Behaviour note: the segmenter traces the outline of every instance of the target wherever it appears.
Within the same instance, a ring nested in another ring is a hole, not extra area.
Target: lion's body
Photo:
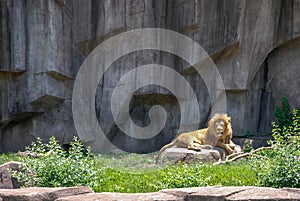
[[[193,150],[199,151],[203,148],[208,148],[208,147],[212,148],[216,146],[224,149],[228,154],[232,154],[233,152],[232,148],[236,145],[231,141],[232,135],[231,118],[225,114],[215,114],[209,122],[208,128],[206,128],[190,132],[183,133],[178,136],[174,141],[162,147],[158,153],[157,162],[161,154],[168,148],[176,146],[177,147],[187,148]]]

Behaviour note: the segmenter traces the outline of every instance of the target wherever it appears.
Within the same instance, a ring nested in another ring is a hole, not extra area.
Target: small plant
[[[14,175],[24,186],[34,186],[53,187],[68,186],[87,185],[92,186],[96,185],[97,178],[99,175],[100,171],[96,168],[93,156],[90,149],[85,150],[85,149],[81,141],[76,137],[74,137],[74,141],[70,144],[71,148],[67,151],[62,148],[54,137],[51,137],[48,144],[43,144],[40,138],[37,141],[32,143],[30,147],[26,149],[36,153],[45,154],[39,158],[23,157],[22,162],[24,163],[23,170],[19,172],[15,172]]]
[[[243,151],[246,153],[251,152],[253,150],[254,150],[252,143],[253,143],[253,140],[249,139],[246,139],[245,142],[245,147]]]
[[[251,138],[253,135],[250,131],[247,131],[245,135],[246,139],[245,140],[245,146],[243,150],[245,153],[250,152],[254,149],[252,145],[253,141]]]

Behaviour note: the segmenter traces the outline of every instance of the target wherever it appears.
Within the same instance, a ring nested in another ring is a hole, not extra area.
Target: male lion
[[[158,153],[156,161],[158,162],[159,158],[163,151],[164,151],[168,148],[175,146],[189,149],[199,151],[203,148],[208,148],[219,147],[224,149],[228,154],[232,154],[234,149],[235,145],[231,140],[232,139],[232,135],[231,118],[226,114],[215,114],[209,122],[208,124],[208,128],[198,130],[190,132],[180,134],[174,141],[162,147]]]

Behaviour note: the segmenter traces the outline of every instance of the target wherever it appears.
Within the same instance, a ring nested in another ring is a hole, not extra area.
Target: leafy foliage
[[[287,127],[291,125],[292,123],[292,113],[290,107],[290,105],[287,98],[285,97],[282,98],[281,108],[280,106],[276,106],[275,109],[275,115],[277,119],[277,123],[276,121],[278,127],[283,128],[285,126]]]
[[[98,174],[98,170],[96,168],[93,156],[91,153],[90,149],[85,150],[83,145],[75,136],[73,142],[71,142],[71,148],[67,151],[62,148],[54,137],[51,137],[48,144],[43,144],[40,138],[35,142],[32,143],[30,147],[26,149],[37,153],[46,154],[39,158],[35,158],[26,157],[21,160],[24,164],[23,171],[14,173],[15,175],[23,184],[23,186],[34,186],[55,187],[66,186],[87,185],[94,186],[96,185],[95,181],[97,181]],[[52,151],[47,153],[46,150]]]
[[[254,167],[257,172],[257,174],[259,181],[259,185],[263,186],[278,187],[295,187],[300,188],[300,116],[298,110],[294,110],[291,119],[291,123],[289,126],[285,125],[282,128],[280,124],[273,123],[272,135],[275,139],[269,142],[273,149],[270,151],[261,153],[260,156],[264,157],[264,160],[259,160],[262,158],[256,157],[253,159],[254,163]]]

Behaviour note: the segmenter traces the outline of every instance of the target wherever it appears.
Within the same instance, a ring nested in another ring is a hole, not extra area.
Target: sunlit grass
[[[122,153],[118,154],[95,154],[95,163],[99,170],[95,186],[91,186],[95,192],[123,192],[127,193],[148,192],[152,192],[168,188],[194,187],[207,186],[252,186],[257,184],[257,177],[255,172],[248,161],[244,161],[216,166],[208,163],[178,164],[166,165],[162,167],[159,165],[155,164],[156,153],[144,154],[137,154]],[[0,164],[13,160],[20,161],[21,158],[11,153],[9,154],[0,154]]]

